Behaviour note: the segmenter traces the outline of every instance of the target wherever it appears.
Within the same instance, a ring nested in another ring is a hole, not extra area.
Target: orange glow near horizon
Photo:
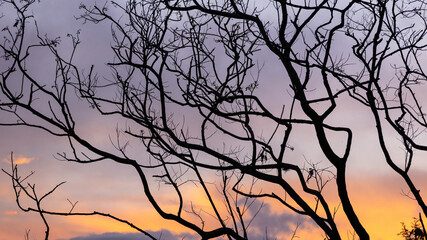
[[[412,200],[399,194],[399,192],[392,191],[388,188],[381,188],[376,185],[382,183],[358,179],[351,192],[352,200],[355,209],[362,223],[371,235],[371,239],[380,240],[386,240],[401,239],[397,234],[401,228],[401,222],[405,222],[409,226],[412,218],[418,216],[418,210]],[[99,234],[107,232],[115,232],[126,233],[135,231],[127,225],[104,217],[70,217],[64,219],[64,224],[59,224],[55,226],[57,235],[61,237],[69,237],[78,236],[85,233],[92,233]],[[175,233],[192,232],[172,221],[163,219],[155,212],[149,209],[138,210],[132,209],[125,209],[118,217],[128,220],[144,230],[159,231],[165,229]],[[322,231],[315,226],[309,225],[299,226],[296,236],[302,239],[318,239],[323,236]],[[341,208],[337,215],[337,222],[339,229],[342,229],[341,234],[344,240],[351,233],[349,225]],[[202,191],[193,192],[193,200],[198,208],[211,208],[207,200]],[[271,214],[291,213],[280,204],[274,201],[267,201],[270,206]],[[292,236],[292,232],[277,235],[277,239],[287,239]],[[172,205],[164,207],[174,213],[174,206]],[[291,229],[295,228],[297,223],[291,224]],[[79,232],[74,231],[69,229],[79,229]],[[190,219],[188,213],[185,218]],[[371,194],[375,191],[376,194]]]
[[[411,224],[413,217],[418,217],[420,209],[414,200],[401,194],[401,189],[404,189],[404,186],[399,184],[399,181],[391,179],[386,183],[382,182],[376,183],[374,179],[363,180],[361,179],[353,182],[354,188],[358,191],[353,192],[350,196],[357,213],[362,223],[370,234],[372,239],[379,240],[384,240],[403,239],[397,235],[401,229],[401,222],[405,222],[407,226]]]
[[[412,199],[401,194],[401,190],[406,189],[404,182],[398,177],[393,175],[376,175],[368,177],[349,176],[347,180],[349,195],[355,210],[360,220],[374,240],[403,240],[397,235],[401,228],[401,222],[405,222],[407,226],[411,225],[413,217],[417,217],[420,210]],[[89,212],[91,207],[108,209],[108,213],[129,221],[144,230],[156,231],[167,230],[175,234],[186,233],[194,234],[195,233],[173,221],[161,218],[144,198],[137,198],[133,195],[132,199],[125,196],[121,198],[104,199],[106,203],[101,206],[95,204],[103,199],[90,199],[74,210],[77,211],[82,208]],[[82,217],[57,217],[47,216],[52,228],[52,239],[68,239],[74,237],[111,232],[127,233],[136,231],[127,225],[105,217],[94,216]],[[190,209],[190,202],[192,202],[194,209],[201,212],[205,218],[205,230],[210,230],[218,225],[211,206],[202,187],[191,184],[182,186],[182,193],[186,202],[186,210]],[[21,239],[25,229],[31,229],[32,237],[39,237],[43,235],[43,224],[36,214],[24,214],[18,211],[8,210],[14,207],[9,207],[0,212],[0,219],[11,219],[5,221],[8,226],[2,226],[3,229],[13,229],[19,219],[23,218],[30,219],[28,223],[21,223],[19,235],[9,234],[7,239]],[[178,201],[175,193],[169,190],[157,192],[156,198],[164,210],[169,213],[176,213],[178,208]],[[296,234],[301,239],[322,239],[323,233],[318,227],[307,221],[300,225]],[[269,205],[268,213],[264,212],[263,216],[286,214],[296,216],[276,200],[264,200]],[[341,207],[336,216],[336,221],[342,237],[345,240],[352,231]],[[339,205],[338,197],[333,183],[329,184],[324,193],[331,209]],[[214,193],[213,197],[217,205],[219,212],[226,213],[220,192],[216,191],[214,183],[207,186]],[[200,226],[202,222],[194,215],[184,211],[182,212],[184,218]],[[55,194],[58,199],[58,203],[67,198],[73,192],[61,191]],[[263,192],[275,192],[280,195],[280,191],[269,185],[261,183]],[[294,232],[281,232],[276,235],[277,239],[290,239]],[[1,196],[10,197],[5,191],[10,188],[2,181]],[[414,174],[414,180],[422,183],[423,174]],[[288,227],[291,231],[296,228],[298,222],[288,222]],[[262,229],[251,227],[250,231],[261,233]],[[204,175],[205,181],[212,183],[209,175]],[[298,184],[294,178],[289,184]],[[418,187],[423,190],[423,184]],[[53,209],[56,205],[48,206]],[[106,182],[99,182],[100,186]]]

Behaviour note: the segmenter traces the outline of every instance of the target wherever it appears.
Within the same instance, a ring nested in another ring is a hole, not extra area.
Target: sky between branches
[[[172,232],[163,231],[164,236],[185,234],[187,230],[157,216],[143,195],[142,189],[132,169],[109,162],[99,164],[81,165],[56,160],[54,156],[58,152],[69,151],[68,142],[64,139],[58,138],[36,129],[17,127],[0,127],[0,168],[9,169],[10,153],[14,152],[15,160],[23,174],[35,171],[35,175],[31,179],[42,193],[62,181],[67,181],[45,205],[50,209],[69,209],[68,199],[79,202],[77,206],[79,210],[94,210],[108,212],[129,220],[144,229],[160,234],[164,228],[172,229]],[[394,175],[386,164],[380,152],[376,152],[378,148],[375,132],[375,127],[371,122],[372,118],[367,111],[359,107],[349,99],[344,99],[349,107],[340,110],[334,119],[356,126],[353,146],[348,168],[348,182],[350,194],[356,211],[373,239],[399,239],[398,234],[402,221],[409,222],[419,211],[413,201],[403,194],[407,189],[401,179]],[[110,29],[108,24],[83,24],[74,18],[79,12],[79,1],[56,0],[45,0],[34,5],[33,11],[41,32],[45,33],[52,37],[61,36],[61,49],[66,55],[71,44],[66,34],[81,31],[82,44],[77,50],[76,61],[78,66],[89,69],[91,64],[95,64],[97,71],[108,76],[110,72],[104,63],[112,57],[110,50]],[[41,238],[43,231],[43,225],[36,213],[24,214],[17,209],[9,177],[2,173],[0,177],[0,240],[23,239],[26,229],[31,229],[31,237]],[[131,229],[125,225],[97,217],[48,217],[52,225],[52,239],[66,239],[110,232],[129,233]],[[311,222],[284,210],[273,202],[266,202],[264,210],[252,227],[255,233],[264,233],[263,224],[272,221],[269,231],[280,237],[290,236],[296,224],[301,224],[297,233],[302,239],[308,239],[311,235],[320,236],[320,232],[313,227]],[[101,121],[96,114],[90,114],[86,102],[77,100],[73,104],[78,111],[75,116],[80,120],[79,130],[98,145],[112,148],[109,137],[114,136],[115,121]],[[266,96],[265,101],[274,106],[277,97],[286,95],[286,85],[280,80],[284,75],[283,70],[275,65],[275,60],[266,56],[263,78],[259,79],[262,86],[257,91],[258,96]],[[295,161],[320,161],[322,154],[315,142],[311,146],[306,142],[311,130],[302,128],[293,141]],[[53,61],[50,56],[43,53],[34,53],[31,69],[42,79],[52,78],[54,69],[49,69]],[[422,180],[427,171],[427,164],[417,163],[412,176],[422,191],[427,191],[427,183]],[[175,201],[167,192],[160,189],[158,193],[163,204],[172,208]],[[199,206],[208,205],[206,197],[189,190],[188,193]],[[6,12],[1,24],[13,24],[14,18],[12,13]],[[338,203],[333,189],[327,189],[329,198]],[[107,239],[107,234],[102,238],[88,237],[75,239]],[[285,223],[286,227],[274,226],[277,222]],[[345,227],[348,223],[343,220],[338,223]],[[136,152],[143,146],[133,146]],[[396,154],[402,154],[400,149],[395,149]],[[148,158],[146,154],[141,154],[141,158]],[[337,147],[340,141],[337,135]],[[210,172],[212,178],[216,175]],[[306,152],[307,147],[312,151]]]

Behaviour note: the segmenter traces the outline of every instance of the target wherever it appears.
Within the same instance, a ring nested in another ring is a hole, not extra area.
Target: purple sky
[[[103,211],[130,218],[148,229],[154,234],[163,234],[163,239],[193,239],[191,235],[178,228],[174,232],[161,229],[173,226],[169,222],[156,219],[150,221],[153,215],[151,207],[143,195],[142,188],[133,169],[109,161],[84,165],[55,160],[56,153],[70,152],[67,139],[52,136],[37,129],[22,127],[0,127],[0,168],[10,170],[9,158],[12,151],[16,160],[27,161],[19,166],[23,174],[36,171],[30,180],[37,185],[37,189],[41,192],[47,191],[61,181],[68,181],[46,203],[46,208],[58,208],[66,211],[70,206],[67,200],[78,201],[78,211]],[[410,221],[419,211],[407,197],[401,195],[401,190],[407,191],[401,180],[395,177],[387,166],[378,148],[375,129],[369,109],[357,105],[354,100],[342,96],[336,113],[329,120],[331,124],[337,123],[354,128],[353,150],[348,163],[348,170],[350,194],[360,201],[356,205],[365,217],[371,229],[379,228],[377,236],[387,228],[388,221],[384,221],[382,226],[370,217],[370,212],[385,214],[384,218],[393,218],[393,229],[389,236],[396,236],[401,221]],[[57,36],[61,37],[61,52],[65,55],[69,54],[71,42],[66,34],[81,31],[80,37],[82,42],[75,57],[77,66],[87,71],[93,63],[96,71],[108,78],[112,74],[105,63],[111,59],[110,42],[110,25],[102,23],[97,25],[90,23],[84,24],[75,18],[79,13],[79,1],[55,0],[45,0],[35,4],[32,10],[39,27],[39,31],[52,37]],[[16,205],[9,178],[1,172],[0,177],[0,240],[13,239],[22,239],[26,229],[31,229],[31,239],[40,239],[43,234],[43,224],[36,214],[25,214],[19,211]],[[96,218],[89,219],[84,222],[72,219],[52,217],[53,239],[94,240],[125,239],[136,239],[137,234],[129,233],[130,229]],[[114,151],[110,139],[115,137],[115,127],[123,128],[127,122],[117,122],[115,118],[104,120],[92,112],[85,101],[70,99],[78,124],[78,131],[97,146],[110,151]],[[257,92],[270,107],[280,112],[281,106],[288,98],[289,85],[282,82],[284,74],[283,69],[275,64],[276,60],[267,54],[259,59],[265,61],[260,87]],[[264,231],[263,226],[270,225],[268,232],[272,234],[290,233],[297,222],[301,224],[300,231],[311,231],[311,224],[308,220],[285,211],[279,211],[272,205],[266,204],[263,212],[253,224],[254,236]],[[311,127],[300,126],[296,128],[290,143],[294,149],[288,156],[302,165],[307,161],[318,162],[325,160],[316,141],[312,141],[313,131]],[[35,51],[31,59],[29,69],[43,81],[50,82],[54,73],[54,60],[47,53]],[[427,164],[422,161],[415,161],[413,175],[421,190],[427,190],[424,175],[427,171]],[[144,152],[143,145],[133,142],[129,152],[143,161],[148,161],[148,155]],[[163,204],[173,207],[174,198],[168,194],[167,188],[154,188]],[[389,134],[388,138],[390,146],[394,146],[392,155],[402,157],[403,151],[397,146],[400,142],[395,135]],[[268,137],[273,128],[260,119],[256,119],[259,133]],[[12,12],[6,10],[0,22],[0,27],[13,23],[15,18]],[[386,209],[396,205],[387,205],[384,201],[391,198],[390,204],[409,204],[396,207],[400,219],[391,213],[380,213]],[[338,149],[343,149],[344,137],[337,134],[334,138],[333,146]],[[370,195],[376,193],[371,186],[379,186],[380,197]],[[205,176],[212,181],[216,175],[211,172]],[[35,41],[34,32],[28,32],[31,37],[28,41]],[[0,116],[0,121],[7,121],[9,116]],[[284,226],[280,223],[288,221],[293,224]],[[119,15],[118,11],[112,9],[113,14]],[[0,59],[0,71],[4,67]],[[330,199],[337,199],[332,193]],[[85,1],[90,5],[94,1]],[[108,226],[114,226],[112,232]],[[188,125],[193,119],[188,118]],[[132,212],[139,214],[133,217]]]

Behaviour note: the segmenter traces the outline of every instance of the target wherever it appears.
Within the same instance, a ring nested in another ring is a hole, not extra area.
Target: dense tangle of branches
[[[58,154],[61,159],[81,163],[110,160],[133,167],[141,182],[145,195],[159,215],[184,226],[204,239],[223,237],[230,239],[249,239],[248,226],[251,219],[244,214],[253,199],[274,199],[285,208],[311,219],[324,233],[326,239],[342,239],[335,220],[337,208],[328,202],[323,191],[327,183],[335,184],[342,209],[351,226],[360,239],[369,239],[369,235],[353,207],[346,185],[347,162],[352,154],[353,132],[351,127],[328,121],[344,102],[339,100],[347,97],[370,110],[377,132],[378,145],[389,167],[401,176],[425,216],[427,209],[421,193],[409,175],[416,154],[427,150],[423,134],[427,126],[420,89],[427,79],[421,63],[426,46],[426,4],[422,1],[395,0],[309,1],[272,0],[268,1],[236,0],[154,0],[118,2],[92,6],[82,5],[79,20],[92,23],[109,22],[111,26],[111,48],[115,56],[108,63],[115,78],[111,79],[101,78],[94,65],[83,71],[75,65],[75,53],[81,43],[79,33],[70,36],[73,50],[69,57],[59,54],[59,39],[50,39],[37,31],[37,41],[26,42],[29,29],[36,27],[30,9],[34,1],[2,0],[2,4],[12,6],[17,13],[15,24],[2,29],[2,63],[0,85],[0,111],[13,119],[0,125],[21,125],[39,128],[57,136],[68,138],[72,154]],[[76,94],[104,117],[115,117],[127,122],[127,126],[117,130],[117,139],[114,152],[96,146],[79,134],[75,108],[69,102]],[[324,167],[312,162],[302,166],[289,157],[293,149],[290,140],[300,126],[310,127],[325,159]],[[188,213],[204,218],[199,212],[191,207],[181,189],[189,180],[202,189],[210,204],[215,223],[206,228],[203,221],[194,221]],[[56,59],[56,77],[48,86],[27,70],[33,49],[44,48]],[[263,85],[276,84],[276,80],[263,78],[263,59],[273,59],[284,75],[278,77],[283,86],[290,86],[281,96],[261,96]],[[175,212],[165,211],[152,193],[151,178],[158,179],[173,189],[179,204]],[[16,166],[12,164],[12,171],[6,171],[12,180],[18,203],[23,193],[39,205],[50,192],[38,198],[32,184],[27,185],[18,173]],[[142,143],[150,156],[150,162],[127,155],[126,146],[120,140],[124,135]],[[391,129],[400,139],[406,154],[402,160],[390,154],[385,131]],[[38,212],[43,219],[48,214],[104,215],[126,223],[144,233],[133,224],[105,213],[48,212],[38,208],[26,208],[20,205],[23,210]],[[203,172],[215,172],[219,177],[216,183],[222,195],[219,199],[204,178]],[[253,188],[259,183],[270,183],[278,192],[258,192],[242,186],[250,181]],[[339,133],[344,137],[344,150],[338,151],[329,133]],[[120,9],[123,15],[116,19],[110,12],[111,8]],[[268,97],[275,99],[276,105],[267,104]],[[50,226],[45,220],[47,240]],[[297,178],[297,182],[289,180],[291,175]]]

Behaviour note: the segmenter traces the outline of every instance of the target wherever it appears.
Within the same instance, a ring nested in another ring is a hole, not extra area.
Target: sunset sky
[[[60,182],[66,181],[43,205],[45,209],[67,212],[71,207],[69,201],[74,202],[78,201],[75,211],[88,212],[97,211],[111,214],[117,217],[128,220],[143,229],[163,239],[198,239],[194,233],[175,223],[165,220],[158,216],[144,195],[142,187],[134,169],[109,161],[81,165],[58,160],[56,153],[69,152],[68,139],[52,136],[38,129],[23,127],[8,127],[0,126],[0,168],[10,172],[10,158],[11,152],[22,176],[35,172],[28,181],[36,184],[36,188],[40,194],[47,192]],[[414,200],[404,195],[409,191],[403,181],[386,164],[379,147],[372,116],[368,109],[360,106],[353,100],[343,97],[331,122],[352,126],[355,134],[352,150],[348,165],[348,181],[349,194],[356,212],[373,240],[387,240],[402,239],[397,234],[401,228],[401,221],[409,225],[421,210]],[[110,25],[85,23],[74,18],[79,14],[80,1],[60,0],[43,0],[39,3],[35,3],[31,10],[38,23],[39,31],[52,36],[60,36],[63,54],[68,54],[70,43],[67,33],[76,33],[79,29],[82,45],[77,49],[76,62],[79,67],[89,69],[91,64],[95,64],[97,71],[107,76],[111,74],[104,62],[111,60],[110,41]],[[125,224],[98,216],[78,217],[67,217],[47,216],[51,229],[51,239],[62,240],[110,240],[114,239],[133,240],[141,236]],[[321,230],[309,219],[295,214],[276,202],[266,200],[261,211],[252,223],[250,228],[253,239],[262,239],[266,231],[279,239],[289,239],[298,224],[297,239],[323,239]],[[11,182],[7,175],[0,171],[0,240],[13,240],[24,239],[25,231],[30,229],[30,239],[44,239],[44,226],[40,217],[35,213],[24,213],[17,207]],[[122,122],[117,123],[115,119],[101,120],[98,115],[91,112],[85,101],[72,100],[73,107],[79,110],[75,115],[79,123],[79,131],[96,145],[108,149],[114,149],[109,138],[114,135],[116,126],[124,127],[126,123]],[[277,101],[274,96],[285,96],[289,83],[282,81],[283,70],[274,66],[275,59],[266,57],[260,87],[256,93],[264,98],[267,104],[274,107]],[[308,160],[315,162],[321,161],[324,157],[316,141],[311,139],[313,132],[309,127],[296,129],[291,143],[295,150],[290,156],[301,162]],[[41,79],[51,79],[54,69],[50,68],[54,62],[48,55],[36,52],[29,68]],[[411,176],[422,194],[427,191],[427,165],[424,158],[414,163]],[[155,193],[164,208],[175,209],[177,200],[168,191],[159,187]],[[185,191],[186,195],[191,197],[194,204],[202,209],[209,204],[201,189],[195,189],[190,186]],[[337,214],[337,222],[344,240],[352,234],[344,229],[351,229],[340,208]],[[5,15],[0,21],[0,28],[14,23],[14,13],[4,6],[0,6],[0,11]],[[332,184],[325,190],[332,207],[338,207],[339,203],[336,191]],[[392,154],[402,156],[403,152],[395,135],[390,134],[390,146],[397,145]],[[132,145],[132,151],[142,159],[149,159],[142,145]],[[249,211],[251,216],[262,203],[257,200]],[[206,171],[206,178],[215,182],[216,173]],[[337,135],[336,144],[337,148],[342,147],[341,137]],[[120,16],[119,10],[111,9],[113,15]],[[7,121],[9,117],[0,115],[0,121]],[[263,129],[263,122],[259,119],[259,126]],[[270,186],[266,185],[262,190],[269,190]],[[3,70],[2,63],[0,59],[0,70]],[[23,201],[24,205],[33,203]],[[95,1],[86,1],[89,5]],[[266,126],[266,132],[272,129]]]

